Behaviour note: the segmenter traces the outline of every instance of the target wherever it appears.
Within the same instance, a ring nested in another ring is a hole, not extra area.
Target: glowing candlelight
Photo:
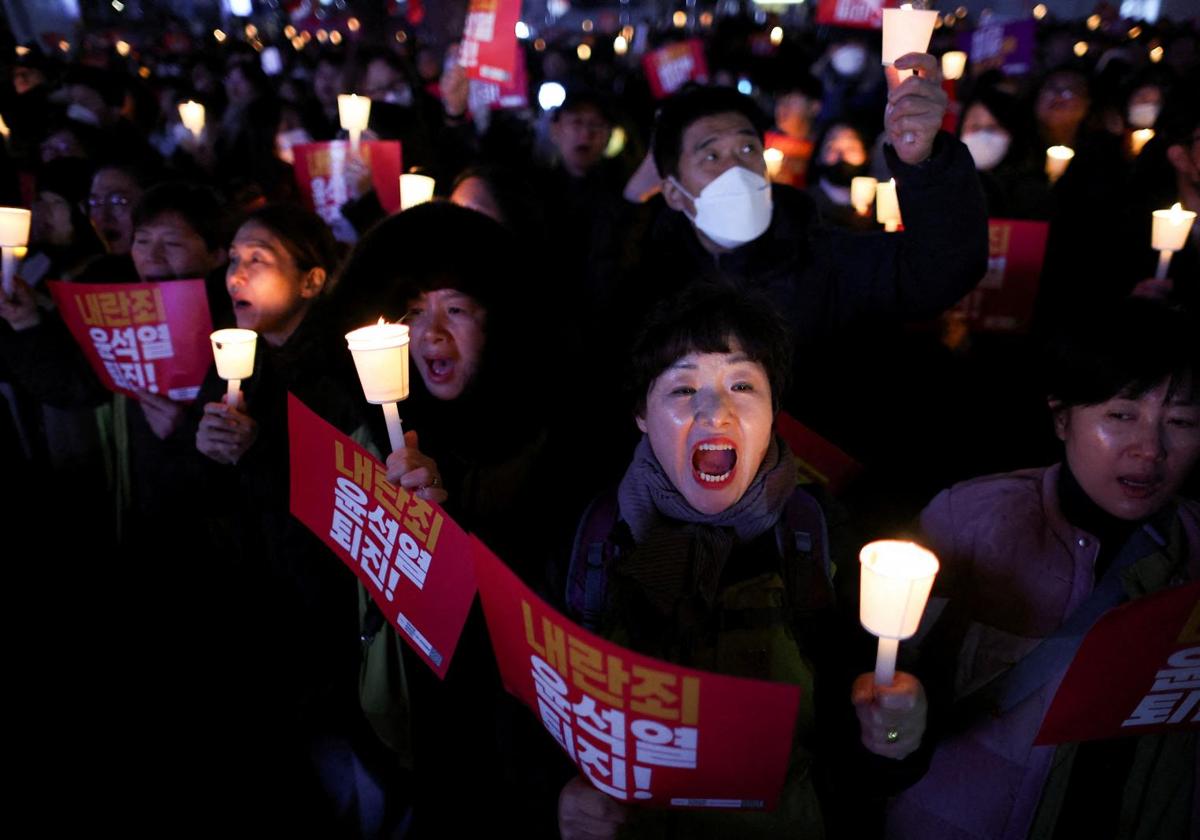
[[[377,324],[360,328],[348,333],[346,337],[367,401],[382,406],[393,451],[404,449],[403,431],[396,403],[407,398],[409,394],[409,329],[406,325],[385,323],[382,317]]]
[[[769,147],[764,150],[763,155],[767,170],[769,180],[775,180],[778,176],[781,170],[785,156],[783,151],[774,147]]]
[[[412,173],[400,174],[401,209],[406,210],[414,206],[431,201],[433,197],[436,183],[434,178],[424,175]]]
[[[1154,130],[1150,128],[1144,128],[1133,131],[1131,135],[1131,149],[1134,155],[1139,155],[1146,144],[1150,140],[1155,136]]]
[[[1051,183],[1055,183],[1065,172],[1075,154],[1074,150],[1067,146],[1057,145],[1048,148],[1046,152],[1045,171]]]
[[[1195,212],[1184,210],[1178,201],[1168,210],[1157,210],[1152,212],[1152,247],[1160,252],[1155,278],[1160,280],[1166,278],[1170,261],[1174,252],[1182,249],[1185,245],[1197,215]]]
[[[898,9],[883,9],[883,26],[882,65],[891,67],[895,60],[908,53],[926,53],[939,13],[935,10],[922,10],[914,9],[911,4],[904,4]]]
[[[193,135],[198,142],[205,125],[206,114],[204,104],[189,100],[178,105],[178,110],[181,122]]]
[[[338,108],[341,127],[349,133],[352,150],[358,154],[361,134],[368,127],[371,104],[370,98],[358,96],[354,94],[338,94]]]
[[[963,76],[968,56],[964,51],[950,51],[943,54],[941,61],[942,73],[944,78],[948,80],[958,80]]]
[[[916,631],[939,567],[938,560],[933,553],[912,542],[883,540],[867,544],[860,552],[861,576],[860,621],[864,628],[879,638],[875,678],[876,685],[892,685],[899,641],[911,637]]]
[[[241,381],[253,375],[256,345],[258,336],[254,330],[230,328],[214,331],[210,336],[218,375],[228,382],[225,403],[233,407],[236,403]]]
[[[893,232],[897,231],[902,221],[894,177],[888,181],[878,183],[875,191],[876,212],[876,218],[878,222],[884,225],[887,232]]]
[[[866,176],[857,176],[852,179],[850,188],[851,194],[851,202],[858,214],[864,217],[868,215],[871,204],[875,199],[878,182],[874,177]]]
[[[16,269],[17,255],[16,249],[25,247],[28,242],[31,220],[31,210],[21,208],[0,208],[0,252],[2,252],[2,288],[6,296],[12,296]]]

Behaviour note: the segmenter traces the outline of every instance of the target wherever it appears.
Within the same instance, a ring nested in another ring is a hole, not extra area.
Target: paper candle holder
[[[875,195],[876,211],[876,220],[883,225],[888,232],[895,232],[899,227],[902,221],[895,180],[891,179],[877,184]]]
[[[253,330],[233,328],[216,330],[210,335],[217,372],[220,377],[228,381],[226,403],[233,404],[236,400],[241,381],[250,377],[253,373],[258,334]]]
[[[178,104],[178,110],[181,122],[193,135],[199,141],[205,125],[206,117],[205,105],[191,100]]]
[[[917,630],[939,566],[936,555],[917,544],[905,541],[883,540],[867,544],[860,552],[861,576],[860,601],[860,620],[864,628],[879,638],[875,675],[876,685],[889,685],[893,682],[899,641],[911,637]]]
[[[399,181],[401,200],[401,209],[406,210],[417,205],[431,201],[434,194],[436,183],[435,179],[429,176],[413,173],[406,173],[399,176]]]
[[[897,59],[908,53],[923,53],[927,51],[939,13],[935,10],[920,10],[912,8],[910,4],[905,4],[897,9],[882,9],[882,65],[891,67]]]
[[[0,208],[0,253],[2,253],[2,287],[4,295],[9,296],[13,295],[14,281],[16,275],[17,249],[27,246],[30,231],[31,219],[31,210],[22,208]]]
[[[1048,148],[1046,152],[1045,171],[1051,183],[1056,182],[1065,172],[1075,154],[1074,150],[1067,146],[1057,145]]]
[[[850,188],[851,196],[851,203],[860,216],[868,216],[870,206],[875,199],[878,183],[876,178],[868,176],[857,176],[852,179]]]

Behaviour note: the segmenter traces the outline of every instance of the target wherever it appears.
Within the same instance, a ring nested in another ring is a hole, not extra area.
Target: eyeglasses
[[[106,205],[114,209],[124,209],[130,206],[132,201],[128,196],[121,194],[114,193],[103,196],[89,196],[86,203],[89,208],[94,209],[98,209]]]

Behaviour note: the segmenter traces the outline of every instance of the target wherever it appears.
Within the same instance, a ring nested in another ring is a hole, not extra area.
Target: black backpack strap
[[[597,497],[587,508],[577,530],[567,573],[566,603],[570,616],[592,632],[597,632],[607,603],[608,571],[618,549],[610,537],[619,518],[616,491],[609,491]]]
[[[798,485],[790,497],[777,527],[777,539],[783,563],[781,573],[793,621],[803,623],[811,615],[831,608],[835,604],[828,533],[824,513],[818,501],[802,485]]]

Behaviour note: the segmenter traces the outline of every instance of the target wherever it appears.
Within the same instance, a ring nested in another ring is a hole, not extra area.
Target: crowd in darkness
[[[525,106],[491,107],[447,43],[397,17],[384,32],[349,31],[343,40],[224,35],[86,34],[69,52],[16,43],[0,21],[0,206],[32,209],[30,240],[0,301],[0,447],[4,463],[10,601],[23,626],[9,663],[21,797],[43,826],[111,827],[135,835],[662,837],[1187,838],[1200,829],[1196,733],[1184,731],[1034,748],[1032,741],[1068,661],[1021,668],[1043,640],[1082,637],[1078,618],[1200,576],[1200,381],[1200,224],[1157,275],[1150,212],[1172,206],[1200,213],[1200,36],[1194,23],[1121,21],[1109,7],[1086,22],[1038,18],[1031,61],[1021,74],[970,57],[962,79],[943,80],[940,60],[972,20],[941,19],[929,49],[881,67],[879,32],[743,14],[638,24],[637,38],[556,29],[517,43],[529,82]],[[803,702],[781,802],[772,813],[638,808],[597,790],[501,684],[481,608],[474,604],[446,680],[439,680],[384,620],[341,560],[290,513],[288,394],[379,456],[392,483],[441,506],[560,611],[629,649],[703,670],[803,685]],[[190,401],[147,388],[116,394],[104,386],[57,310],[47,284],[159,283],[202,279],[214,328],[243,327],[259,334],[254,372],[231,400],[214,367]],[[869,539],[916,538],[943,563],[926,621],[891,687],[874,684],[872,638],[857,624],[858,550]],[[336,192],[346,200],[318,215],[296,176],[298,146],[342,139],[338,94],[371,98],[365,141],[399,141],[404,169],[434,178],[434,200],[390,213],[366,154],[350,150]],[[1047,236],[1035,297],[1003,330],[979,322],[960,301],[998,270],[988,220],[1040,222]],[[382,319],[409,325],[412,372],[404,448],[393,449],[380,410],[365,402],[344,334]],[[655,99],[640,55],[688,37],[702,44],[708,76]],[[861,175],[895,181],[903,227],[893,232],[853,206],[851,183]],[[778,421],[786,414],[854,464],[854,481],[830,483]],[[607,563],[599,590],[572,596],[582,555],[598,546]],[[1075,150],[1061,178],[1047,174],[1047,147]],[[179,103],[204,105],[203,131],[183,127]],[[790,549],[797,526],[821,537],[815,550]],[[556,83],[563,96],[549,108],[538,99]]]

